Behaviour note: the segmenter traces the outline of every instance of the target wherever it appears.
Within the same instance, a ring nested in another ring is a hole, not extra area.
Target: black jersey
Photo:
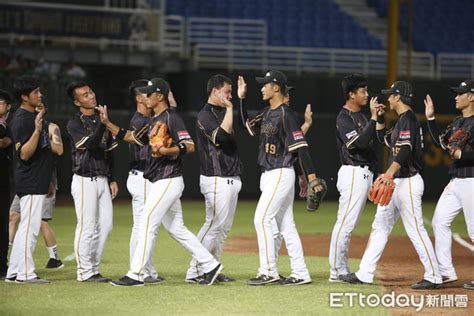
[[[11,152],[11,146],[4,148],[0,148],[0,179],[3,179],[0,183],[0,191],[5,192],[10,190],[10,174]],[[11,134],[9,125],[11,121],[12,116],[9,111],[4,121],[0,125],[0,139],[8,137],[11,138]]]
[[[224,118],[226,112],[226,108],[206,104],[198,114],[196,126],[196,140],[198,152],[200,160],[200,174],[207,176],[239,176],[242,171],[242,163],[239,157],[237,147],[235,136],[234,134],[229,134],[220,127]]]
[[[148,151],[146,147],[137,143],[129,144],[130,162],[130,169],[136,169],[134,170],[144,171],[146,164]],[[133,135],[142,129],[149,124],[150,118],[145,116],[139,112],[135,112],[130,122],[129,129],[132,131]]]
[[[361,111],[357,112],[353,112],[343,107],[336,119],[336,139],[340,160],[342,165],[367,166],[373,171],[377,160],[375,150],[375,143],[373,139],[375,135],[375,124],[368,130],[364,129],[368,127],[369,121],[366,116]],[[362,133],[371,133],[370,141],[362,148],[355,145]]]
[[[16,193],[20,197],[30,194],[47,194],[53,170],[53,155],[51,151],[51,146],[48,133],[47,125],[43,125],[36,149],[32,156],[26,161],[20,159],[21,148],[31,137],[35,129],[35,120],[37,113],[28,111],[20,107],[15,113],[10,126],[11,128],[12,141],[14,145],[15,152],[13,165]]]
[[[429,131],[433,140],[433,143],[440,147],[442,142],[449,143],[449,136],[457,130],[459,129],[463,129],[470,134],[469,139],[462,150],[461,159],[457,160],[454,160],[449,169],[449,175],[454,178],[469,178],[474,176],[474,160],[472,159],[474,148],[474,116],[466,117],[461,117],[454,118],[454,121],[449,125],[450,132],[444,132],[444,140],[439,140],[440,136],[437,131],[435,122],[434,120],[428,121]]]
[[[254,118],[247,121],[246,126],[251,135],[259,135],[259,146],[258,163],[263,172],[279,168],[293,168],[293,165],[297,158],[296,149],[308,146],[295,114],[290,108],[288,104],[283,104],[274,109],[267,107]]]
[[[180,156],[170,156],[152,157],[151,146],[146,146],[147,152],[147,162],[144,174],[145,178],[152,182],[156,182],[157,180],[182,176],[182,164]],[[176,145],[180,143],[187,143],[194,144],[180,116],[174,111],[168,109],[158,115],[153,117],[150,122],[150,130],[158,122],[165,122],[167,125],[169,134],[173,141],[173,145]]]
[[[390,148],[389,155],[389,165],[393,162],[399,151],[402,146],[410,146],[410,154],[394,177],[397,178],[405,178],[413,176],[420,172],[423,168],[422,158],[423,150],[423,139],[421,126],[415,114],[412,110],[408,110],[400,115],[393,128],[387,131],[384,138],[385,145]]]
[[[67,128],[68,133],[71,140],[72,150],[72,172],[80,176],[86,177],[107,176],[112,182],[113,178],[113,159],[112,150],[117,147],[117,143],[113,138],[111,134],[100,121],[99,114],[88,116],[78,112],[73,119],[68,121]]]

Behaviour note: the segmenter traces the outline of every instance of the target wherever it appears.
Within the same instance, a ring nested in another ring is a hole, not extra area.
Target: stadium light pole
[[[399,8],[399,0],[390,0],[388,9],[389,11],[388,29],[387,62],[387,86],[391,85],[395,81],[397,77],[398,57],[398,30]]]

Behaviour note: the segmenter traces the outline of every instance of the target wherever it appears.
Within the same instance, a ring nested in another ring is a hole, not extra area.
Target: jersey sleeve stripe
[[[114,141],[109,148],[108,148],[104,151],[107,152],[111,151],[117,147],[118,146],[118,142]]]
[[[346,146],[348,149],[352,149],[354,147],[352,146],[354,142],[358,139],[360,135],[356,135],[358,136],[355,136],[349,140],[346,144]]]
[[[299,148],[303,147],[307,147],[308,145],[306,141],[301,141],[303,142],[299,142],[288,146],[288,150],[291,152],[294,151]]]
[[[89,138],[89,136],[85,136],[87,137],[84,137],[77,142],[75,144],[76,149],[78,149],[84,145]]]
[[[412,145],[410,141],[409,140],[407,141],[397,141],[395,144],[396,147],[406,146],[410,146],[408,147],[412,148]]]

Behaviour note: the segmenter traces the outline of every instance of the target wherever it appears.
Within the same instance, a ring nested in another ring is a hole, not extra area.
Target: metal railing
[[[201,44],[244,45],[249,45],[259,47],[267,45],[268,34],[267,25],[264,20],[244,19],[207,18],[190,17],[186,19],[186,44],[188,56],[190,55],[194,46]]]
[[[474,54],[461,54],[445,53],[441,53],[437,55],[437,70],[436,75],[437,79],[453,78],[462,79],[470,78],[474,78]]]
[[[289,47],[268,46],[236,45],[196,44],[193,50],[192,61],[194,69],[226,69],[230,71],[237,70],[257,70],[266,71],[273,68],[300,74],[313,72],[320,73],[326,73],[332,75],[342,73],[361,73],[367,75],[386,75],[386,52],[375,50],[359,50]],[[434,56],[429,53],[412,53],[411,77],[434,78]],[[404,51],[399,53],[400,75],[404,75],[406,55]]]

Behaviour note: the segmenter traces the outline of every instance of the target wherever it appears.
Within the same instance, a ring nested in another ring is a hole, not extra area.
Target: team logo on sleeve
[[[186,131],[178,131],[177,134],[179,140],[187,139],[191,138],[188,132]]]
[[[409,139],[411,137],[411,133],[410,130],[402,130],[401,132],[400,130],[399,138],[402,139]]]
[[[302,131],[298,130],[299,131],[293,131],[292,134],[295,141],[298,140],[304,139],[304,137]]]

